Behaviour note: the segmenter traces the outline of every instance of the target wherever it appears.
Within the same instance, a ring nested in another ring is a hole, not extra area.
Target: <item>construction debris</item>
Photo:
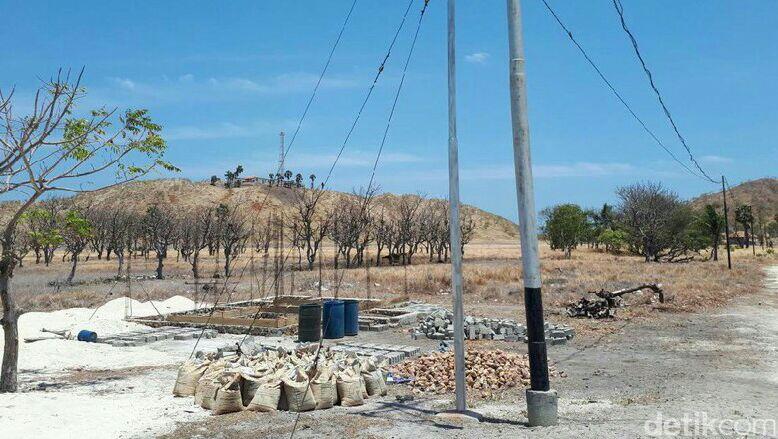
[[[485,398],[491,397],[495,392],[519,385],[528,387],[530,380],[528,355],[509,353],[500,350],[488,351],[479,351],[469,350],[466,354],[465,362],[467,387],[470,394]],[[450,352],[432,354],[398,364],[390,369],[394,376],[403,377],[411,379],[409,383],[415,393],[432,393],[441,394],[454,392],[455,388],[454,354]],[[565,376],[558,373],[554,367],[550,365],[549,370],[550,376]]]
[[[627,288],[611,292],[603,290],[588,292],[595,295],[599,298],[590,300],[583,296],[578,302],[570,304],[567,309],[567,314],[571,317],[585,317],[597,319],[608,318],[615,316],[616,308],[621,307],[623,303],[622,296],[628,293],[636,292],[645,289],[650,289],[658,298],[660,303],[665,303],[665,296],[660,284],[645,284],[631,288]]]
[[[510,319],[502,319],[482,318],[467,316],[464,320],[464,328],[465,338],[471,340],[487,339],[492,340],[501,340],[515,342],[520,340],[527,341],[527,334],[526,327],[522,324]],[[412,335],[414,339],[423,336],[431,339],[442,340],[453,339],[454,334],[453,323],[453,313],[444,309],[440,309],[428,315],[419,325]],[[551,344],[561,344],[574,337],[575,333],[573,329],[564,325],[555,325],[545,322],[545,329],[546,340]]]

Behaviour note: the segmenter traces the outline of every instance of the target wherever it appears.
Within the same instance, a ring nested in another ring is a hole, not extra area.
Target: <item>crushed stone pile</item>
[[[246,410],[262,412],[272,412],[279,410],[298,412],[331,408],[335,405],[348,406],[358,406],[364,404],[364,400],[372,396],[382,396],[387,394],[386,374],[386,363],[377,364],[371,357],[360,358],[355,355],[322,348],[317,355],[318,345],[314,344],[290,350],[279,348],[275,350],[265,350],[251,355],[240,352],[226,356],[218,354],[200,355],[180,366],[173,393],[176,397],[194,397],[195,404],[212,411],[216,415]]]
[[[466,380],[468,392],[483,398],[491,397],[497,391],[517,386],[528,386],[530,381],[529,364],[527,355],[506,352],[499,350],[479,351],[469,350],[466,354]],[[455,391],[454,352],[432,354],[412,360],[401,363],[391,368],[391,373],[396,376],[411,379],[410,385],[415,393],[433,393],[438,394],[451,393]],[[565,376],[556,371],[554,367],[550,365],[549,372],[551,376]]]

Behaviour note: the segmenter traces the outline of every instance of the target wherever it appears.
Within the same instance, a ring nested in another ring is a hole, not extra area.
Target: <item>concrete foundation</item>
[[[558,421],[557,408],[557,394],[555,390],[543,391],[539,391],[527,389],[526,394],[528,423],[530,427],[539,426],[550,426],[557,425]]]

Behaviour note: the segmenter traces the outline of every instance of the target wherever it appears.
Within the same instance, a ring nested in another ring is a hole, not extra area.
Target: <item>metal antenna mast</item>
[[[285,171],[284,166],[285,168],[285,132],[281,130],[280,134],[279,157],[279,161],[278,174],[283,175]]]

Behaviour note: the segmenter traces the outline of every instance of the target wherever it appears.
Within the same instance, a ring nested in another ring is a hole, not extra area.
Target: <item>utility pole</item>
[[[724,177],[722,174],[722,190],[724,209],[725,227],[726,245],[727,255],[728,269],[732,269],[731,257],[730,250],[730,236],[728,218],[728,212],[726,196],[725,183]]]
[[[449,190],[450,238],[452,269],[453,315],[454,331],[456,402],[456,412],[464,412],[466,408],[464,329],[463,295],[462,280],[462,264],[459,193],[458,143],[456,129],[456,119],[455,22],[455,0],[448,0],[447,20],[448,24],[448,113],[449,133],[448,137],[449,155]]]
[[[508,14],[510,92],[514,156],[523,271],[525,308],[527,325],[531,388],[526,391],[528,420],[530,426],[548,426],[557,424],[557,392],[550,389],[541,290],[541,282],[534,194],[531,166],[525,73],[524,66],[525,62],[522,33],[520,0],[507,0]]]

